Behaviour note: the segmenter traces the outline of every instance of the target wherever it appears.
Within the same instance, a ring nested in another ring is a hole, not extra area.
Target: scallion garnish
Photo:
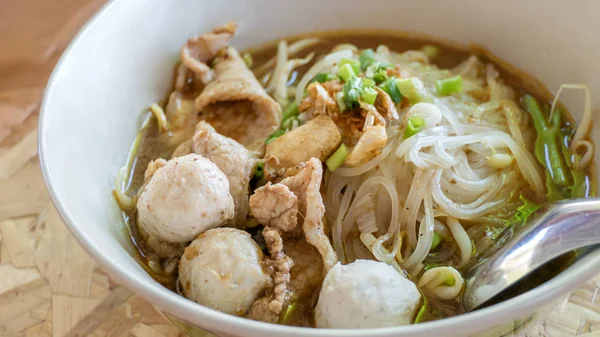
[[[349,64],[352,68],[355,74],[357,75],[360,73],[361,69],[361,65],[359,61],[346,58],[342,58],[339,63],[339,65],[340,67],[346,64]]]
[[[282,116],[282,121],[285,121],[291,117],[296,116],[299,114],[299,110],[298,105],[294,102],[285,107],[287,108],[285,108],[283,111]]]
[[[398,90],[395,77],[391,77],[385,81],[380,85],[380,88],[386,92],[390,97],[394,103],[398,104],[402,101],[403,97],[399,90]]]
[[[371,65],[375,62],[376,62],[375,57],[375,52],[371,49],[366,49],[361,52],[361,53],[359,57],[359,60],[361,68],[364,71]]]
[[[348,149],[346,145],[342,143],[338,149],[326,160],[326,164],[329,170],[331,171],[335,171],[338,167],[342,165],[349,153]]]
[[[426,94],[423,83],[421,80],[415,77],[411,77],[409,78],[396,79],[396,84],[398,89],[403,96],[409,99],[412,104],[417,103],[423,101]]]
[[[437,80],[436,87],[438,94],[443,95],[448,95],[462,91],[462,76],[458,75],[451,77],[445,79]]]
[[[353,109],[358,106],[358,101],[360,97],[360,94],[362,90],[361,86],[362,82],[358,77],[353,77],[344,84],[343,90],[343,94],[344,102],[347,108]]]
[[[315,82],[324,83],[335,79],[335,75],[331,73],[318,73],[311,81],[311,82]]]
[[[264,174],[264,164],[262,161],[257,163],[254,169],[253,177],[258,180],[263,178]]]
[[[426,124],[424,119],[420,116],[416,115],[409,117],[405,131],[404,136],[405,140],[406,139],[416,134],[421,131]]]
[[[338,72],[339,77],[345,82],[348,82],[351,78],[356,77],[356,74],[353,69],[351,65],[347,63],[340,65]]]
[[[362,90],[361,99],[365,103],[373,105],[375,102],[377,95],[377,91],[371,87],[367,87]]]
[[[335,94],[335,98],[338,108],[341,113],[345,111],[347,107],[344,101],[344,93],[341,91],[340,91]]]
[[[273,141],[277,138],[285,134],[285,131],[281,129],[277,130],[270,135],[268,137],[265,142],[265,145],[267,145]]]

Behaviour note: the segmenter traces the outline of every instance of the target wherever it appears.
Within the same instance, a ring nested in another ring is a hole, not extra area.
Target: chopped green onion
[[[261,162],[258,162],[254,168],[253,178],[260,179],[264,176],[264,162],[260,161]]]
[[[268,137],[265,142],[265,145],[269,144],[277,138],[285,134],[285,131],[280,129],[278,130],[277,130],[270,135]]]
[[[378,84],[383,82],[388,79],[388,75],[386,70],[384,69],[377,69],[372,78]]]
[[[435,57],[439,54],[440,50],[439,47],[431,45],[424,45],[421,50],[429,59],[431,59]]]
[[[362,77],[364,78],[361,78],[361,83],[363,87],[363,88],[367,88],[375,86],[375,81],[374,81],[371,79],[366,77]]]
[[[360,65],[362,70],[364,71],[371,65],[376,61],[375,58],[375,52],[371,49],[366,49],[361,52],[361,53],[359,57]]]
[[[409,117],[405,131],[404,136],[405,140],[406,139],[416,134],[422,130],[425,125],[425,121],[422,117],[417,115],[412,115],[414,116]]]
[[[347,63],[340,66],[338,72],[339,77],[345,82],[348,82],[351,78],[356,77],[356,74],[350,64]]]
[[[290,104],[283,110],[282,117],[282,121],[285,121],[291,117],[296,116],[300,113],[299,112],[298,104],[294,102]]]
[[[361,92],[359,89],[353,88],[351,89],[350,89],[345,97],[347,105],[348,106],[352,106],[356,105],[354,103],[359,101],[361,93]]]
[[[412,104],[417,103],[423,101],[426,94],[423,83],[421,80],[415,77],[409,78],[396,79],[396,84],[402,96],[407,97]]]
[[[396,79],[395,77],[391,77],[380,85],[380,88],[386,92],[389,95],[393,102],[397,104],[401,102],[403,98],[402,94],[400,92],[397,87],[396,83]]]
[[[339,63],[339,65],[340,67],[346,64],[349,64],[352,68],[355,74],[359,74],[361,70],[361,65],[359,61],[346,58],[342,58]]]
[[[362,82],[358,77],[353,77],[344,84],[343,91],[344,102],[347,108],[352,109],[356,108],[358,105],[358,101],[360,97],[360,93],[362,90],[361,86]]]
[[[369,104],[373,105],[375,102],[377,95],[377,91],[371,87],[368,87],[363,89],[361,96],[361,100],[366,103]]]
[[[294,121],[299,121],[298,117],[296,116],[291,116],[282,122],[281,127],[281,129],[286,130],[291,128],[293,124]]]
[[[317,82],[322,83],[334,80],[336,78],[334,74],[330,73],[319,73],[310,81],[313,82]]]
[[[340,112],[344,112],[346,109],[347,108],[345,103],[344,100],[344,95],[342,91],[338,91],[340,92],[336,92],[335,97],[336,102],[339,110]]]
[[[342,165],[349,153],[348,149],[346,145],[342,143],[338,149],[326,160],[326,164],[329,170],[331,171],[335,171],[338,167]]]
[[[435,249],[441,242],[442,241],[442,237],[436,232],[434,232],[433,238],[431,246],[431,250]]]
[[[253,59],[251,54],[249,53],[244,53],[242,57],[244,61],[248,68],[252,68],[253,64]]]
[[[460,92],[462,89],[462,77],[459,75],[444,79],[437,80],[436,87],[438,94],[443,95],[447,95]]]

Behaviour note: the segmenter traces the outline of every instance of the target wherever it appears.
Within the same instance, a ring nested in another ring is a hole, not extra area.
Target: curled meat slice
[[[229,191],[233,199],[235,206],[235,216],[227,223],[239,227],[244,225],[248,212],[248,202],[249,186],[250,180],[256,160],[246,148],[234,140],[220,134],[208,123],[201,121],[196,125],[196,131],[193,137],[192,146],[194,153],[202,155],[217,165],[221,171],[225,174],[229,182]]]
[[[254,75],[248,68],[235,48],[228,47],[215,65],[215,76],[214,81],[210,82],[196,99],[196,107],[200,115],[200,119],[204,119],[209,123],[220,133],[235,140],[248,148],[261,154],[264,152],[264,141],[270,134],[279,128],[281,116],[281,107],[266,92]]]
[[[342,137],[336,125],[331,118],[325,115],[319,115],[306,123],[288,132],[269,143],[266,148],[266,155],[269,165],[285,167],[290,167],[306,161],[313,157],[323,161],[329,157],[340,145]]]
[[[367,128],[358,141],[344,162],[347,165],[353,167],[367,162],[379,154],[385,146],[387,142],[387,136],[385,128],[383,125],[374,125]]]
[[[271,226],[285,232],[289,232],[296,227],[297,223],[298,203],[298,199],[295,194],[291,192],[287,186],[282,184],[271,184],[269,181],[266,185],[255,190],[249,201],[251,214],[262,224],[266,226]]]
[[[194,72],[200,79],[205,84],[209,82],[213,79],[213,74],[211,69],[206,63],[215,57],[219,51],[228,46],[229,41],[235,33],[237,28],[237,24],[232,22],[223,26],[215,28],[212,32],[195,37],[189,39],[182,48],[180,56],[183,64]]]
[[[321,162],[316,158],[311,158],[306,165],[297,175],[283,179],[280,183],[287,186],[297,196],[299,203],[299,211],[303,218],[302,229],[307,242],[314,246],[322,256],[323,262],[327,271],[333,267],[338,261],[337,255],[333,249],[329,240],[324,232],[322,220],[325,212],[325,208],[320,191],[320,187],[322,179],[323,171]]]

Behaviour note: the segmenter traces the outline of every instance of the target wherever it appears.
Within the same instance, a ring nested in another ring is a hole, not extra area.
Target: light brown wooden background
[[[148,337],[180,336],[179,331],[171,325],[145,301],[113,282],[102,272],[79,246],[64,226],[49,200],[41,174],[37,157],[37,136],[36,131],[39,103],[48,77],[67,44],[83,23],[103,4],[105,0],[0,0],[0,337],[43,336],[125,336]]]

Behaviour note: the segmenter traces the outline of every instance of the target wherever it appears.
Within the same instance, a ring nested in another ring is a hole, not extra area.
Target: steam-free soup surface
[[[325,214],[322,219],[331,251],[342,264],[347,265],[357,260],[385,261],[418,287],[416,306],[410,314],[410,324],[461,314],[462,272],[507,240],[541,204],[566,198],[592,196],[595,187],[591,178],[592,162],[580,163],[585,156],[574,143],[585,142],[563,106],[553,110],[556,133],[540,136],[539,117],[530,111],[539,106],[544,123],[552,123],[548,114],[553,98],[535,79],[497,64],[480,48],[464,49],[388,32],[339,32],[313,34],[286,39],[289,53],[284,61],[314,55],[307,61],[292,68],[285,80],[285,95],[277,90],[276,78],[286,66],[273,61],[282,45],[275,42],[241,53],[260,83],[282,108],[285,121],[256,149],[250,144],[251,171],[246,198],[250,197],[250,210],[241,221],[233,219],[221,225],[246,231],[259,247],[269,273],[281,272],[268,238],[274,227],[282,238],[282,254],[293,261],[281,310],[275,314],[260,306],[260,296],[274,296],[272,288],[261,291],[251,309],[236,314],[254,319],[289,325],[336,327],[334,315],[321,310],[346,310],[329,303],[322,286],[331,268],[321,246],[315,246],[302,231],[302,224],[288,233],[258,220],[256,201],[265,185],[293,189],[294,181],[286,185],[285,181],[301,175],[308,161],[282,167],[288,156],[311,151],[309,145],[293,154],[281,152],[290,147],[285,136],[317,121],[320,93],[328,99],[324,113],[341,134],[324,161],[320,189]],[[171,129],[162,131],[154,116],[143,127],[127,177],[125,192],[135,202],[152,178],[144,176],[151,161],[196,152],[198,134],[235,137],[226,123],[239,123],[235,119],[219,120],[219,115],[241,108],[236,101],[209,105],[184,122],[169,114],[171,96],[162,105]],[[178,266],[191,259],[189,250],[180,258],[189,242],[149,242],[151,236],[137,221],[139,208],[131,207],[123,212],[140,262],[157,281],[171,289],[189,297],[191,286],[178,283]],[[340,60],[319,72],[323,79],[306,87],[306,93],[297,101],[297,87],[309,69],[332,52],[350,48],[359,95],[354,100],[350,92],[353,79],[345,78]],[[202,83],[198,75],[179,65],[175,69],[173,90],[181,101],[192,101],[215,86],[214,82]],[[564,269],[574,258],[570,254],[550,264],[531,285],[542,283]],[[414,95],[387,81],[391,78],[418,79]],[[383,143],[369,150],[372,154],[359,152],[361,137],[378,127],[380,134],[369,133],[370,144]],[[229,56],[221,54],[207,61],[217,75]],[[553,162],[540,157],[539,148],[548,148],[550,142],[559,157]],[[437,88],[438,81],[459,76],[461,89],[450,83],[448,88]],[[317,38],[317,42],[295,53],[294,42]],[[217,130],[194,130],[196,121],[207,120]],[[360,296],[350,291],[344,301],[362,301]],[[394,101],[387,111],[381,97]],[[345,161],[355,151],[357,163]],[[390,62],[375,61],[391,53]],[[373,88],[378,101],[367,96]],[[305,220],[306,214],[299,213],[298,224]],[[157,253],[157,245],[171,253]],[[385,72],[384,78],[376,78],[376,71]],[[335,271],[342,278],[352,274]],[[317,146],[329,140],[320,137]],[[374,55],[372,61],[360,55]],[[555,177],[560,170],[563,182]],[[231,128],[244,128],[243,122]],[[364,53],[370,47],[374,54]]]

